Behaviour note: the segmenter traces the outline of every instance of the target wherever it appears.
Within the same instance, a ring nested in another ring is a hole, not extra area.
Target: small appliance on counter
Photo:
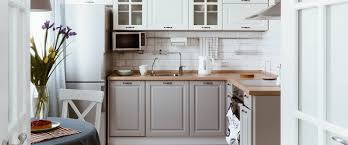
[[[214,61],[213,58],[212,58],[208,56],[199,56],[198,74],[198,75],[202,75],[202,76],[211,74],[211,67]]]

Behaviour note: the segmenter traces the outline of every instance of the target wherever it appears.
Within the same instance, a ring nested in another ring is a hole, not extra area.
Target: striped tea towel
[[[66,136],[72,135],[80,133],[80,131],[74,129],[59,127],[56,129],[51,131],[45,132],[35,133],[31,133],[31,139],[30,137],[31,144],[36,143],[43,141],[52,139],[61,137]]]

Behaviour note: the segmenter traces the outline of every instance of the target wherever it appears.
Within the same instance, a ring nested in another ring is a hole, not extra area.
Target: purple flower
[[[71,36],[74,36],[78,34],[75,32],[69,32],[65,34],[66,39],[67,39]]]
[[[66,32],[66,28],[60,28],[59,33],[61,34],[65,34]]]
[[[42,29],[49,29],[53,27],[54,25],[54,23],[50,24],[50,21],[47,20],[42,26]]]

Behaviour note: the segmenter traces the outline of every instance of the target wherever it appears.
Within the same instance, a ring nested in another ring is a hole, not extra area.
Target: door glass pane
[[[133,2],[142,2],[142,0],[130,0]]]
[[[132,5],[132,17],[131,15],[132,21],[132,25],[142,25],[142,5]]]
[[[194,0],[194,2],[204,2],[204,0]]]
[[[317,112],[318,88],[318,70],[318,44],[317,46],[318,41],[317,36],[318,34],[317,9],[307,9],[299,11],[298,15],[298,22],[299,20],[298,26],[299,30],[298,35],[299,40],[298,44],[299,62],[299,84],[298,109],[303,112],[311,115],[316,116]]]
[[[217,12],[218,8],[218,6],[216,5],[207,5],[207,8],[208,12]]]
[[[204,17],[204,12],[205,10],[204,5],[194,5],[194,25],[204,25],[205,15]]]
[[[344,108],[348,106],[347,84],[348,80],[347,76],[348,72],[348,62],[347,58],[348,50],[347,44],[348,24],[348,20],[346,15],[344,15],[348,13],[348,3],[340,4],[329,6],[327,10],[327,103],[327,120],[332,123],[346,128],[348,129],[348,108]]]
[[[118,15],[118,24],[121,25],[129,25],[129,13],[127,12],[119,12]]]
[[[207,0],[207,2],[217,2],[217,0]]]
[[[129,2],[129,0],[118,0],[118,2]]]
[[[127,4],[121,4],[119,5],[118,6],[118,24],[121,25],[129,25],[129,5]]]
[[[128,12],[129,10],[129,5],[127,4],[122,4],[118,5],[118,11],[121,12],[119,11],[124,12]]]
[[[217,19],[218,15],[217,10],[218,10],[217,5],[207,5],[207,25],[217,25],[218,17]]]
[[[312,124],[305,122],[301,120],[298,120],[298,144],[301,145],[317,145],[318,143],[318,130],[316,126]]]
[[[326,145],[343,145],[344,142],[345,144],[348,144],[348,137],[347,135],[345,136],[340,135],[332,133],[333,132],[327,131],[326,136]],[[343,142],[342,144],[341,142]]]

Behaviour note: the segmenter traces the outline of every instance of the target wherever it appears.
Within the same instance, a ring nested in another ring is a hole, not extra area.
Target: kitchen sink
[[[265,87],[276,87],[280,85],[277,85],[277,81],[275,80],[242,80],[238,81],[243,85],[248,86]]]

